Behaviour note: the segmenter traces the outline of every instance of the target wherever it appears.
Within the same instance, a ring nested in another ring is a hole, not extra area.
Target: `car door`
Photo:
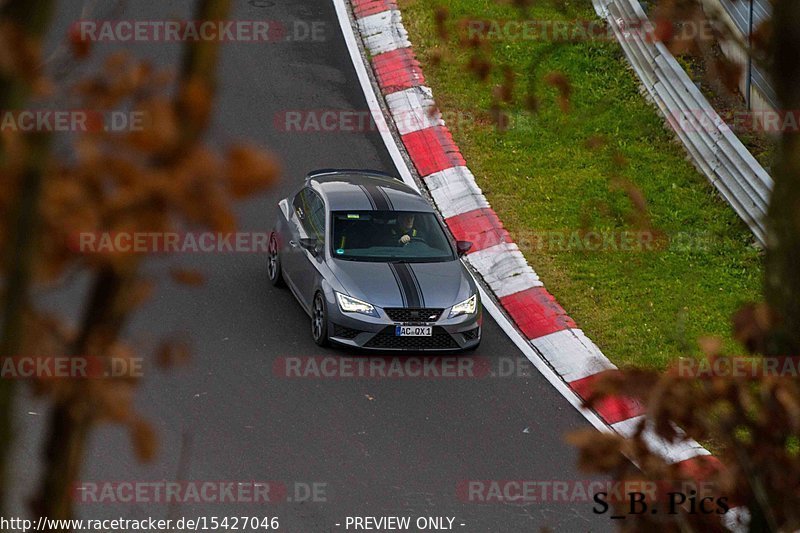
[[[299,283],[302,276],[301,271],[304,266],[304,254],[299,240],[306,237],[303,222],[306,215],[306,202],[305,197],[307,188],[302,188],[291,201],[291,207],[287,222],[286,244],[282,261],[283,270],[289,286],[305,307],[306,303],[301,295]]]
[[[327,244],[325,238],[325,203],[319,195],[311,189],[307,189],[306,198],[306,211],[302,226],[309,238],[317,239],[318,245],[316,254],[302,247],[303,255],[306,261],[302,270],[300,291],[309,307],[314,299],[314,292],[318,285],[317,281],[322,274],[325,261],[325,252]]]
[[[288,243],[286,265],[290,286],[302,305],[309,309],[312,302],[317,279],[324,260],[325,232],[325,208],[324,203],[317,193],[308,187],[303,187],[295,197],[292,204],[293,209],[291,225],[292,234]],[[305,238],[317,238],[319,245],[317,255],[300,245],[300,240]]]

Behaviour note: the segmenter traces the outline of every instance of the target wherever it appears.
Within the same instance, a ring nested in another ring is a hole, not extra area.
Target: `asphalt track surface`
[[[599,531],[613,528],[608,516],[592,515],[592,502],[476,503],[460,499],[456,486],[465,480],[582,480],[588,477],[576,468],[577,452],[562,440],[565,433],[590,426],[521,355],[503,331],[487,315],[482,345],[471,357],[499,368],[499,361],[518,360],[522,375],[449,379],[342,379],[286,378],[273,373],[275,358],[318,356],[339,358],[349,354],[319,348],[311,341],[309,319],[287,290],[273,289],[267,281],[263,254],[187,254],[148,262],[147,272],[160,281],[154,297],[134,318],[126,335],[142,353],[150,353],[161,337],[180,332],[190,336],[195,350],[187,367],[164,371],[147,364],[136,404],[159,432],[160,453],[153,464],[139,465],[133,457],[128,434],[116,426],[100,426],[93,434],[81,480],[102,482],[178,480],[271,481],[305,497],[304,484],[318,483],[318,501],[277,502],[264,506],[244,503],[164,505],[144,502],[76,505],[79,518],[210,516],[278,516],[283,531],[344,531],[346,516],[452,516],[458,531],[531,531],[547,526],[556,531]],[[267,231],[272,225],[277,202],[295,188],[308,170],[321,167],[362,167],[395,171],[378,132],[286,133],[275,127],[274,116],[288,110],[368,110],[339,29],[332,3],[327,0],[235,1],[233,19],[274,19],[288,28],[316,21],[325,34],[323,40],[270,43],[229,43],[222,46],[216,116],[208,140],[219,145],[238,139],[252,139],[278,154],[284,166],[283,179],[267,193],[237,205],[241,231]],[[12,515],[21,517],[40,476],[38,449],[47,409],[40,401],[23,396],[17,404],[18,438],[14,456]],[[99,4],[83,18],[156,20],[191,17],[191,3],[162,1]],[[39,301],[73,319],[85,286],[79,279],[65,288],[40,294]],[[134,54],[166,66],[178,60],[181,45],[160,43],[127,45]],[[83,2],[60,2],[49,47],[55,51],[67,27],[82,16]],[[208,282],[201,288],[178,287],[165,279],[167,267],[178,263],[204,271]],[[103,43],[94,53],[99,56],[117,46]],[[78,76],[77,70],[61,69],[67,78]]]

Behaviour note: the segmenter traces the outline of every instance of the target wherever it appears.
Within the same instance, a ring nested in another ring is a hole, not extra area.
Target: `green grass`
[[[493,39],[484,53],[495,66],[488,81],[480,81],[466,66],[472,52],[458,41],[460,19],[518,19],[522,16],[510,3],[491,0],[402,0],[405,25],[433,92],[473,173],[491,203],[547,287],[583,329],[616,364],[661,368],[677,357],[698,353],[697,338],[707,335],[723,336],[729,353],[743,352],[730,338],[730,316],[744,302],[760,299],[763,260],[748,229],[686,158],[685,153],[654,109],[639,92],[637,81],[616,42],[549,43],[539,40]],[[652,227],[673,237],[685,231],[712,243],[707,249],[688,249],[674,244],[656,252],[562,251],[525,244],[530,230],[572,231],[581,228],[626,230],[637,211],[620,182],[630,182],[646,201],[646,212]],[[489,119],[466,120],[462,117],[486,117],[492,103],[492,87],[501,83],[504,65],[515,72],[513,101],[503,107],[513,117],[510,130],[500,133]],[[561,3],[562,8],[536,1],[525,18],[544,20],[595,20],[589,1]],[[556,90],[544,81],[550,72],[564,73],[571,85],[570,109],[566,114],[559,108]],[[435,13],[439,6],[449,9],[449,37],[443,41],[436,32]],[[539,113],[528,113],[523,104],[531,91],[540,99]],[[598,136],[605,140],[601,147],[590,148],[586,140]]]

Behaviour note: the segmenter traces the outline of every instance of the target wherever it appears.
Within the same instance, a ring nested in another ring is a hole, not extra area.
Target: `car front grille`
[[[433,350],[458,349],[459,345],[443,328],[436,326],[433,327],[431,336],[425,337],[407,337],[395,336],[395,326],[388,326],[366,343],[365,348],[397,349],[410,350]]]
[[[356,336],[362,332],[356,329],[348,328],[334,323],[333,332],[333,337],[348,339],[352,339],[356,337]]]
[[[441,308],[386,308],[385,310],[392,321],[399,322],[434,322],[439,319],[443,311]]]

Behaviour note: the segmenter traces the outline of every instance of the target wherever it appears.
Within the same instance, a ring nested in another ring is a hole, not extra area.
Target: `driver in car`
[[[412,238],[417,237],[417,229],[414,225],[415,218],[413,213],[403,213],[398,215],[396,224],[391,229],[391,234],[396,243],[404,246],[411,242]]]

